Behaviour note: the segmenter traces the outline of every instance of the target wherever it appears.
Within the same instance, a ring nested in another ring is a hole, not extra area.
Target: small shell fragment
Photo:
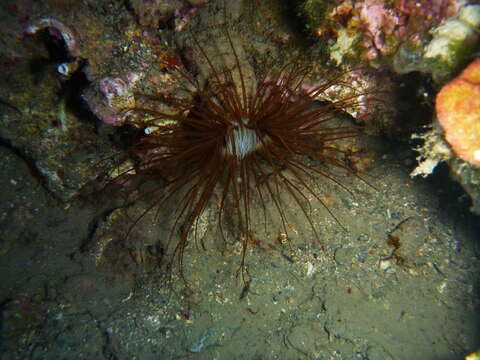
[[[443,293],[447,287],[448,285],[447,286],[447,281],[443,281],[437,286],[437,290],[439,293]]]
[[[392,265],[390,259],[386,259],[388,260],[381,260],[379,266],[380,264],[380,268],[385,271],[389,269],[391,266]]]
[[[308,278],[309,277],[312,276],[315,271],[314,265],[310,262],[307,262],[307,270],[306,274]]]

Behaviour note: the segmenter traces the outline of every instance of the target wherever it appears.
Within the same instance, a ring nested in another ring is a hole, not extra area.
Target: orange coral
[[[480,166],[480,59],[476,59],[458,76],[440,90],[436,98],[436,110],[439,121],[445,132],[446,139],[457,156],[466,161],[474,165]]]

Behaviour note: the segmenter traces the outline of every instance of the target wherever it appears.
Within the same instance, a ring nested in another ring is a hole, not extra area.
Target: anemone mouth
[[[240,160],[244,159],[246,156],[259,149],[262,145],[260,138],[256,130],[248,126],[249,120],[248,118],[242,118],[237,121],[233,121],[231,128],[227,132],[225,140],[225,154],[228,156],[232,156]]]

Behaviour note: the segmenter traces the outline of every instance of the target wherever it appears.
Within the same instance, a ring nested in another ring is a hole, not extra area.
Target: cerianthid
[[[258,210],[262,215],[267,229],[267,213],[276,213],[280,219],[282,231],[289,238],[287,209],[294,207],[300,211],[313,231],[315,239],[319,242],[321,230],[315,226],[310,200],[315,199],[342,228],[342,223],[312,184],[322,179],[332,182],[343,191],[352,191],[328,169],[339,168],[348,174],[359,177],[352,163],[352,150],[338,145],[344,140],[359,137],[363,132],[362,127],[340,120],[338,115],[356,107],[366,92],[352,90],[349,95],[336,100],[318,102],[323,94],[339,86],[348,86],[343,79],[345,73],[335,72],[312,84],[312,68],[300,58],[286,60],[283,64],[259,71],[251,71],[251,65],[245,61],[242,47],[237,42],[238,36],[233,35],[224,11],[224,22],[220,26],[226,45],[224,49],[231,61],[223,65],[216,60],[223,54],[212,54],[208,45],[192,31],[189,35],[196,57],[170,71],[180,78],[182,86],[176,97],[156,94],[137,94],[137,107],[127,110],[135,115],[130,123],[144,131],[132,146],[129,152],[136,155],[135,175],[154,182],[161,178],[160,184],[137,196],[136,200],[148,200],[150,205],[133,221],[132,228],[147,214],[155,210],[160,217],[167,206],[173,207],[174,220],[164,247],[170,259],[169,266],[176,262],[182,270],[185,249],[193,242],[206,247],[197,232],[200,217],[210,208],[215,209],[217,221],[222,239],[227,242],[226,232],[235,233],[234,240],[240,242],[242,246],[239,270],[244,274],[245,258],[249,245],[253,243],[252,214]],[[168,106],[175,111],[163,111],[160,104]],[[203,63],[203,68],[199,71],[195,63]],[[131,177],[131,170],[120,176]],[[225,224],[235,224],[227,228]]]

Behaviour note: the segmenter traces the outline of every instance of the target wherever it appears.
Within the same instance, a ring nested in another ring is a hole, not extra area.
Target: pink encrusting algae
[[[397,1],[373,0],[356,1],[346,0],[340,2],[332,11],[329,16],[336,20],[336,24],[347,24],[347,29],[354,30],[361,33],[363,38],[360,44],[366,51],[365,58],[372,61],[382,55],[390,55],[394,53],[400,44],[412,37],[427,31],[445,19],[455,15],[459,8],[467,1],[457,0],[401,0]]]

